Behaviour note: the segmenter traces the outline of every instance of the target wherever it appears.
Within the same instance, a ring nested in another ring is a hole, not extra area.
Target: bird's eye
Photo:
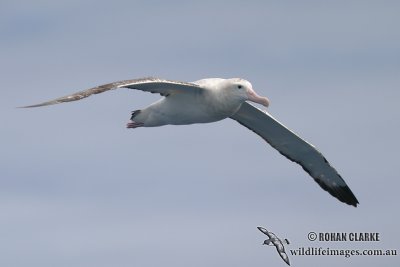
[[[242,88],[242,85],[239,85],[237,86],[239,90],[240,89]]]

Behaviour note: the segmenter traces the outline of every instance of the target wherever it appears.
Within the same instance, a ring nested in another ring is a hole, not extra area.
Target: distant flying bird
[[[358,201],[343,179],[316,148],[302,139],[266,112],[246,102],[250,101],[268,107],[269,103],[268,98],[260,96],[252,89],[251,83],[246,80],[238,78],[227,79],[215,78],[204,79],[193,82],[182,82],[149,77],[137,79],[120,81],[102,85],[43,103],[27,106],[23,108],[38,107],[79,100],[95,94],[120,88],[135,89],[160,94],[163,98],[143,109],[132,111],[131,119],[127,124],[127,128],[150,127],[169,125],[184,125],[198,123],[208,123],[217,121],[227,118],[231,118],[256,133],[287,158],[301,165],[306,172],[325,190],[341,201],[350,205],[357,206]]]
[[[262,227],[257,227],[260,231],[269,237],[269,239],[265,240],[263,243],[263,245],[271,245],[275,246],[278,253],[283,260],[290,266],[290,264],[288,256],[285,251],[285,249],[283,243],[274,233],[270,232],[266,229]],[[289,241],[286,239],[284,239],[285,243],[289,245]]]

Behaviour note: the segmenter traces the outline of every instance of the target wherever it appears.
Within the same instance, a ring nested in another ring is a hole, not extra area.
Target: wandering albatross
[[[253,90],[250,82],[240,78],[225,79],[217,78],[211,78],[190,82],[175,81],[150,77],[119,81],[102,85],[42,103],[23,107],[24,108],[38,107],[79,100],[95,94],[120,88],[135,89],[158,94],[164,97],[143,109],[133,111],[130,120],[127,124],[127,128],[148,127],[167,125],[182,125],[198,123],[208,123],[217,121],[227,118],[231,118],[256,133],[288,159],[297,163],[324,189],[339,200],[350,205],[357,206],[358,201],[344,180],[325,158],[314,146],[302,139],[266,112],[246,102],[250,101],[268,107],[269,103],[268,98],[260,96]]]

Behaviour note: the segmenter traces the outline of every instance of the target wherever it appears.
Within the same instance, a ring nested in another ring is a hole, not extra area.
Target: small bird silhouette
[[[257,227],[260,231],[269,237],[269,239],[266,239],[263,243],[263,245],[268,245],[277,247],[276,248],[278,253],[283,260],[290,266],[289,258],[288,257],[285,251],[285,249],[283,243],[290,244],[288,243],[290,242],[286,239],[284,239],[284,242],[281,241],[274,233],[270,232],[266,229],[262,227]]]

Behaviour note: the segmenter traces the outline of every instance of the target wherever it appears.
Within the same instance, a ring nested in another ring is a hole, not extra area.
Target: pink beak
[[[247,91],[248,99],[248,100],[262,105],[266,107],[268,107],[270,103],[269,99],[266,97],[262,97],[257,94],[254,90],[251,89]]]

